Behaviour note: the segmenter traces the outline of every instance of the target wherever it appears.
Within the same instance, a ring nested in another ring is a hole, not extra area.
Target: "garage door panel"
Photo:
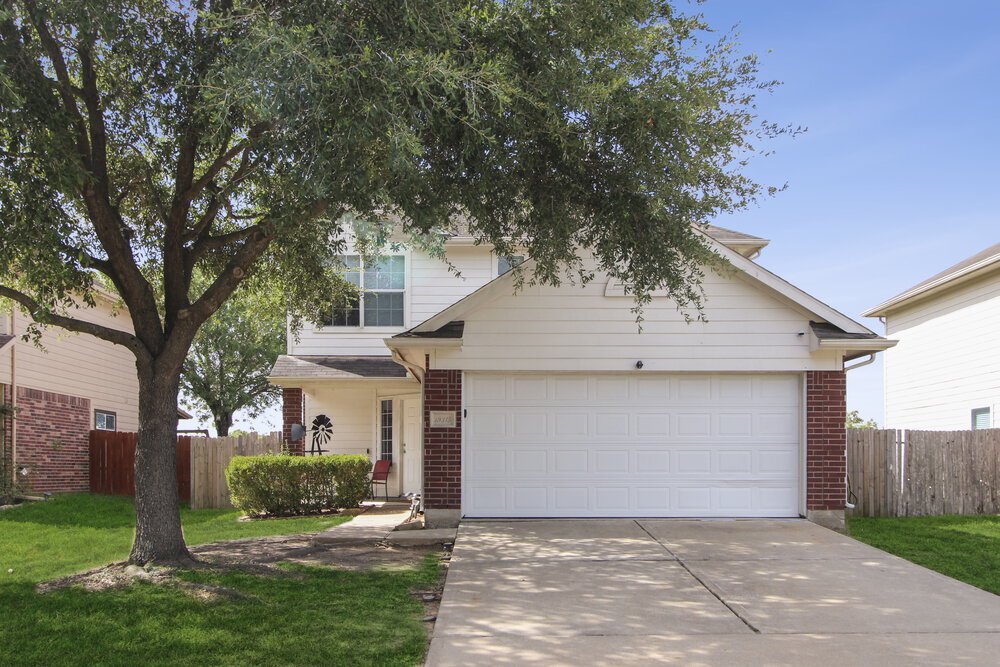
[[[724,375],[647,375],[639,376],[507,375],[470,373],[466,375],[467,416],[464,509],[467,516],[796,516],[799,512],[800,376]]]

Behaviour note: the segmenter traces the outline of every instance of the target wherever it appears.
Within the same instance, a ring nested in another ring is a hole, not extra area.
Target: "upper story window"
[[[498,276],[503,275],[524,262],[525,258],[521,255],[513,255],[509,256],[498,256],[497,259]]]
[[[984,408],[972,409],[972,430],[989,429],[991,420],[990,408],[986,407]]]
[[[358,254],[338,257],[346,267],[345,278],[362,292],[358,297],[339,307],[334,307],[329,320],[323,323],[328,326],[343,327],[404,327],[405,263],[405,257],[401,255],[386,256],[366,263]]]
[[[116,413],[102,410],[95,410],[94,425],[95,430],[104,430],[113,431],[117,430],[117,426]]]

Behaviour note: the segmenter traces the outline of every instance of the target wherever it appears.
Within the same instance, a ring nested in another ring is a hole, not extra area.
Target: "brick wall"
[[[4,471],[8,474],[12,474],[12,462],[13,450],[12,446],[13,432],[13,421],[11,417],[3,418],[0,424],[0,430],[3,434],[3,440],[0,444],[0,457],[4,457],[0,466],[0,471]],[[13,398],[10,385],[4,384],[0,384],[0,403],[5,404],[11,404]]]
[[[88,437],[91,424],[90,400],[88,399],[18,387],[16,400],[19,410],[17,414],[16,466],[30,466],[30,488],[36,492],[60,492],[87,491],[89,487],[89,446]]]
[[[304,437],[292,442],[291,429],[293,424],[304,424],[304,398],[302,390],[298,388],[283,388],[283,440],[289,444],[291,453],[297,455],[304,455],[305,448]]]
[[[462,371],[431,369],[428,361],[423,384],[423,502],[427,509],[459,509],[461,505],[461,453],[462,431]],[[456,415],[456,426],[452,428],[430,428],[430,411],[453,411]]]
[[[811,371],[806,373],[807,448],[806,459],[807,493],[807,510],[843,510],[845,501],[846,448],[846,374],[842,371]]]

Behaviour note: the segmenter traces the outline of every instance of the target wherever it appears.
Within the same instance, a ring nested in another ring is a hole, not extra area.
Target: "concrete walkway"
[[[1000,659],[1000,598],[802,520],[619,520],[468,521],[459,530],[427,665],[510,664],[638,664],[669,661],[689,665],[748,664],[786,665],[875,664],[884,666],[924,664],[997,664]]]
[[[312,541],[315,546],[353,545],[357,544],[386,542],[395,546],[422,546],[455,542],[457,530],[453,529],[394,531],[396,527],[404,522],[410,515],[410,503],[391,502],[371,503],[368,510],[354,517],[351,521],[327,529],[317,534]]]

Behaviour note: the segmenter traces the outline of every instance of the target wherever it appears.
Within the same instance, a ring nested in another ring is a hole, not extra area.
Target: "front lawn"
[[[887,518],[852,518],[848,520],[850,535],[858,540],[949,576],[1000,595],[1000,515],[985,516],[950,516]]]
[[[321,664],[420,664],[428,637],[421,621],[423,607],[410,591],[434,586],[440,574],[437,559],[429,556],[420,566],[402,569],[353,571],[322,567],[287,566],[289,576],[263,576],[240,571],[211,572],[200,570],[183,573],[184,580],[236,589],[243,597],[221,596],[207,599],[173,588],[139,581],[128,587],[92,593],[77,587],[40,595],[34,588],[38,582],[127,557],[133,530],[132,503],[126,498],[77,494],[0,512],[0,610],[0,639],[4,665],[70,664],[150,664],[157,665],[214,664],[308,665]],[[342,518],[297,518],[239,523],[233,510],[183,510],[182,515],[186,537],[190,545],[227,539],[318,531],[346,520]]]

